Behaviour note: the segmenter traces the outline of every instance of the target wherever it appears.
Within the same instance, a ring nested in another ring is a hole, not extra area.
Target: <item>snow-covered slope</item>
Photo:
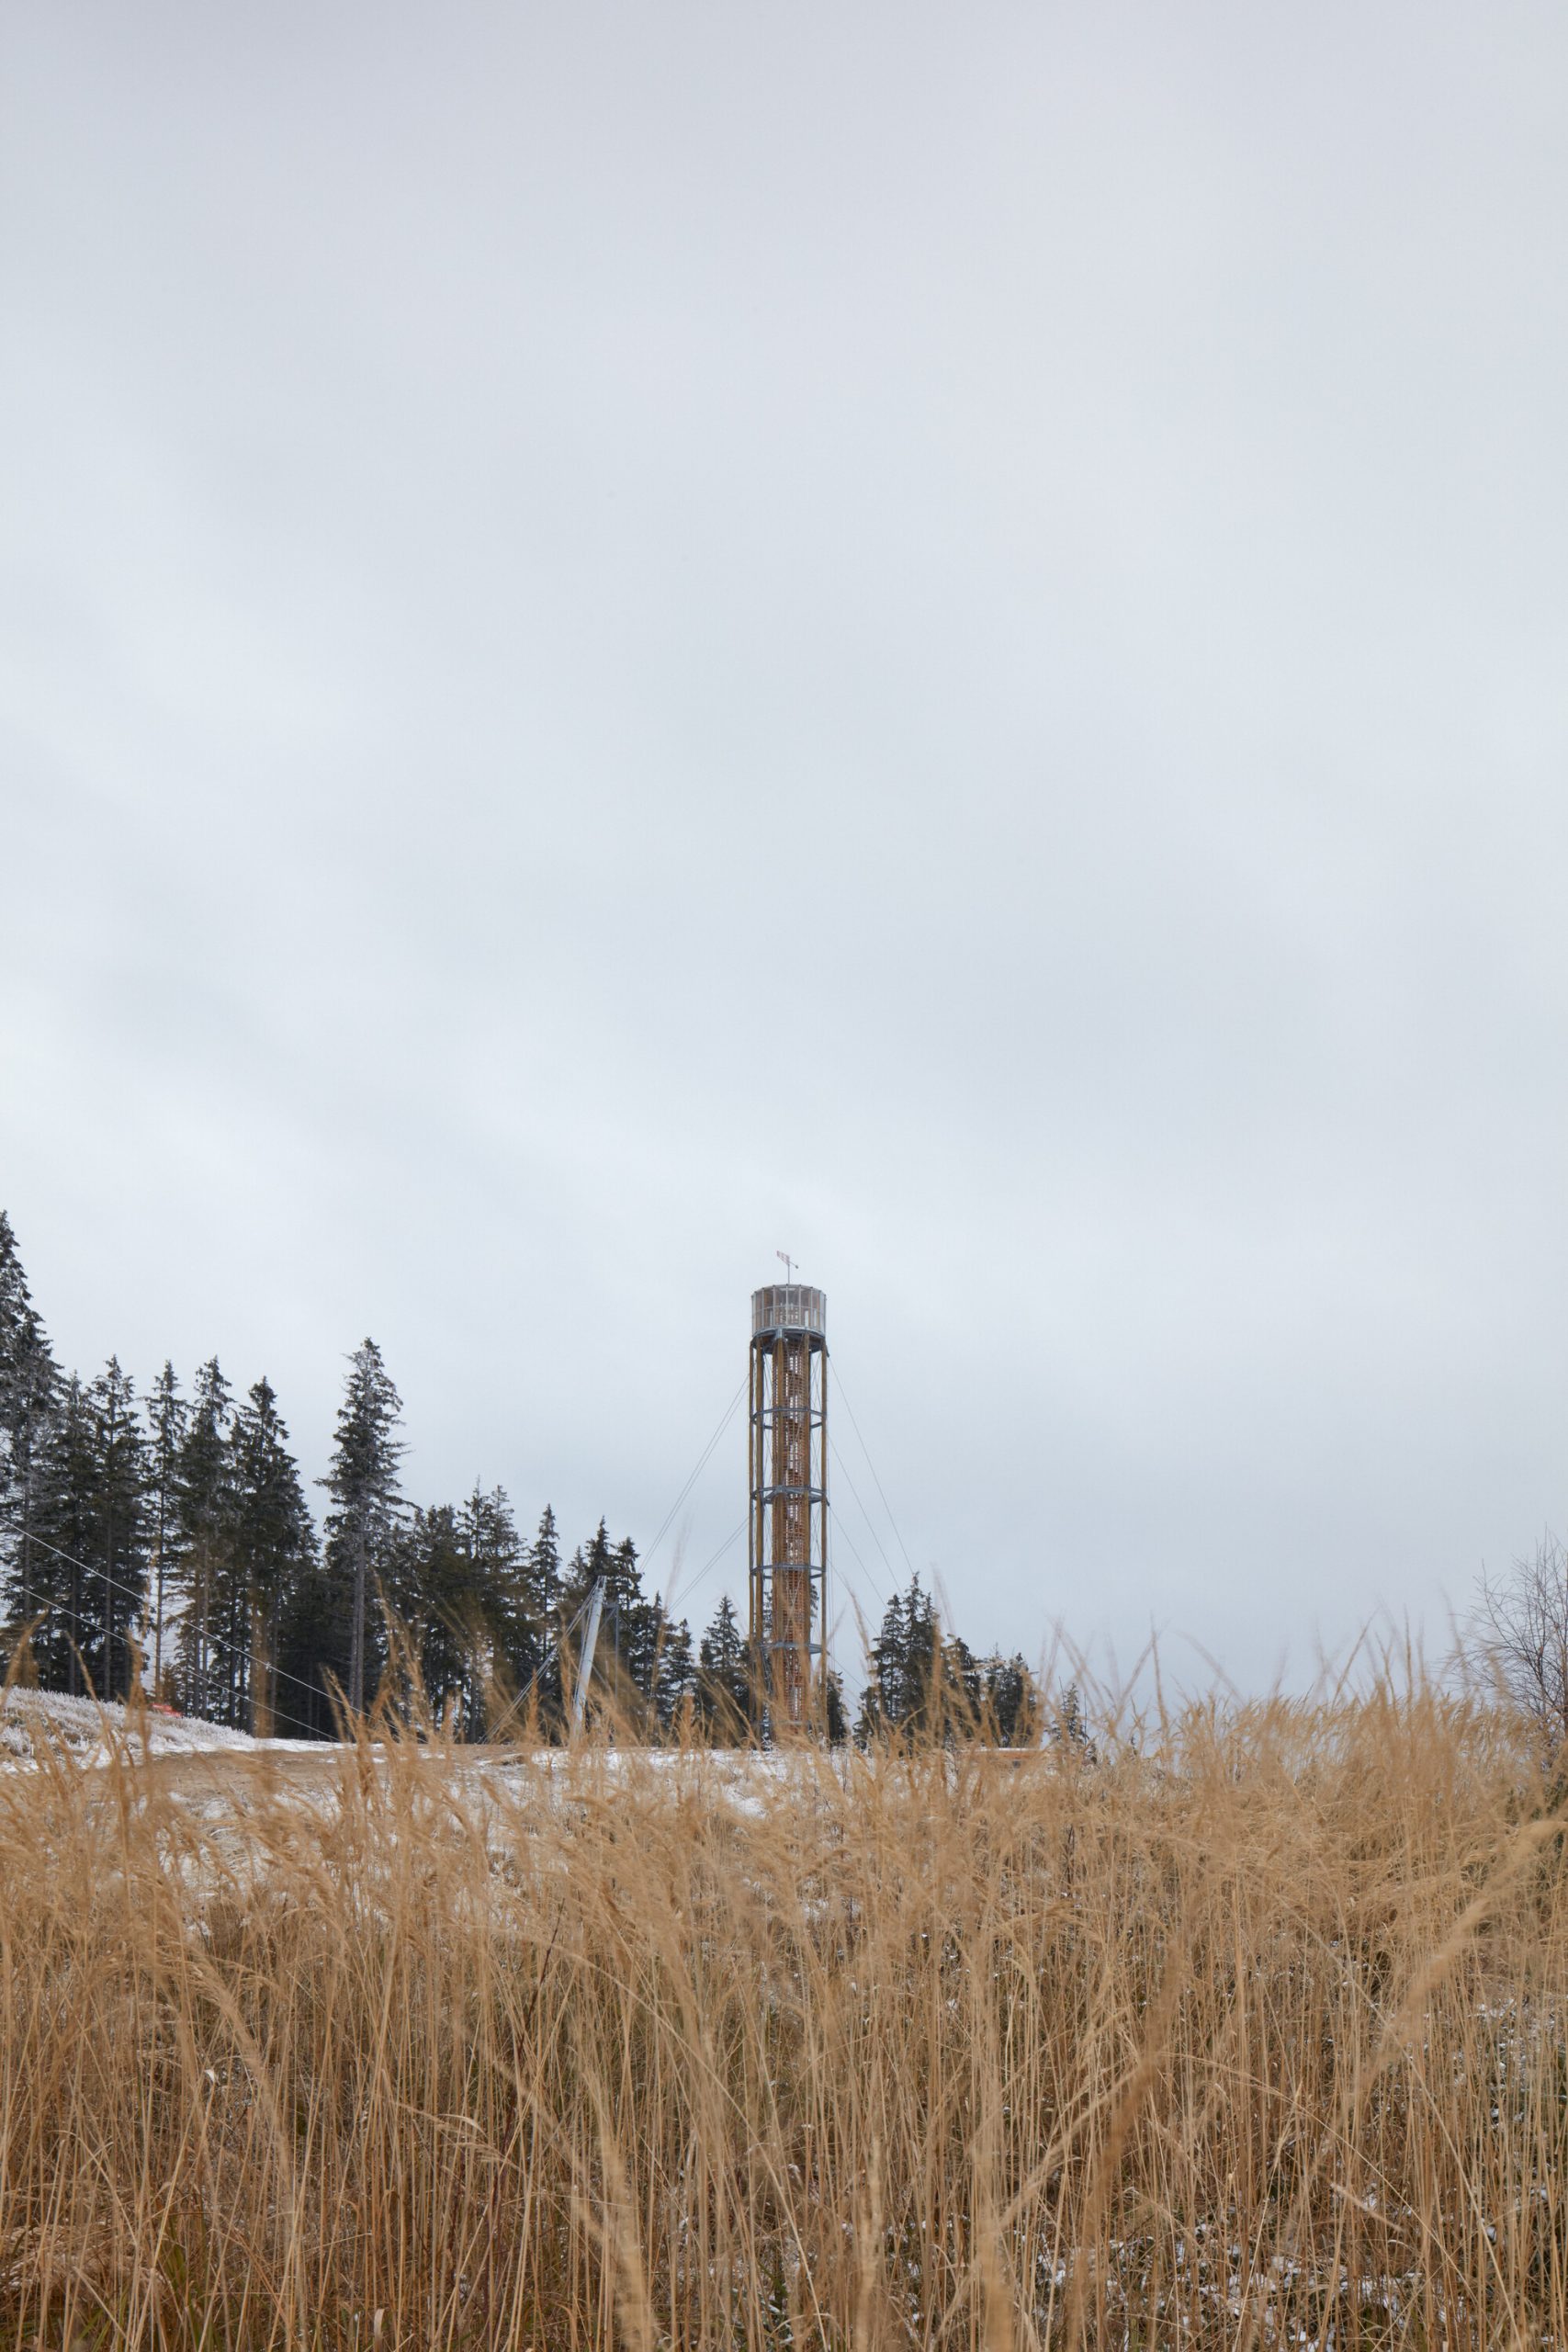
[[[104,1762],[113,1749],[120,1748],[133,1756],[200,1753],[220,1750],[252,1750],[260,1744],[244,1734],[195,1719],[140,1709],[130,1722],[123,1704],[15,1688],[0,1696],[0,1770],[36,1763],[40,1750],[64,1749],[80,1763]]]

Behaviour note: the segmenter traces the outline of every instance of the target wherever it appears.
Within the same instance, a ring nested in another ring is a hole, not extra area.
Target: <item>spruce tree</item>
[[[449,1720],[461,1736],[472,1736],[480,1726],[493,1629],[483,1589],[483,1569],[457,1512],[448,1505],[414,1510],[406,1523],[396,1530],[388,1547],[384,1590],[396,1624],[398,1651],[407,1645],[406,1666],[416,1676],[425,1703],[436,1718]],[[400,1675],[402,1704],[411,1705],[414,1696],[407,1671]]]
[[[542,1513],[529,1555],[530,1590],[538,1605],[547,1612],[552,1611],[559,1601],[562,1580],[558,1535],[553,1510],[547,1504]]]
[[[346,1698],[352,1714],[364,1713],[367,1690],[374,1688],[384,1653],[379,1628],[368,1615],[371,1589],[390,1570],[396,1519],[401,1507],[398,1465],[403,1448],[394,1434],[400,1424],[400,1400],[376,1343],[367,1338],[354,1353],[336,1424],[332,1468],[322,1482],[333,1502],[326,1521],[326,1579],[329,1605],[346,1636]],[[322,1659],[321,1669],[338,1670],[336,1657]]]
[[[637,1549],[629,1539],[613,1545],[604,1518],[586,1546],[579,1546],[566,1570],[557,1611],[557,1652],[563,1652],[570,1630],[597,1582],[604,1585],[604,1600],[591,1689],[612,1696],[621,1712],[636,1721],[654,1699],[662,1611],[644,1600]],[[561,1657],[569,1678],[576,1676],[576,1661]]]
[[[1042,1702],[1036,1679],[1021,1655],[1016,1654],[1007,1659],[997,1654],[984,1663],[984,1711],[998,1746],[1020,1748],[1039,1744],[1042,1725]]]
[[[531,1694],[536,1696],[540,1718],[557,1733],[564,1722],[566,1702],[563,1686],[562,1630],[570,1619],[565,1605],[569,1572],[562,1568],[558,1526],[553,1510],[547,1504],[528,1554],[528,1593],[539,1614],[543,1656],[527,1679],[518,1678],[517,1699],[525,1711]]]
[[[515,1721],[546,1702],[544,1681],[550,1657],[551,1619],[558,1595],[558,1550],[553,1515],[547,1507],[535,1544],[523,1546],[504,1488],[498,1487],[487,1495],[477,1486],[459,1514],[459,1533],[472,1561],[474,1581],[489,1643],[488,1671],[509,1715]]]
[[[175,1579],[181,1611],[177,1634],[182,1702],[186,1713],[198,1717],[225,1716],[232,1712],[229,1683],[234,1665],[229,1636],[233,1607],[231,1395],[216,1356],[199,1368],[176,1458],[177,1518]]]
[[[653,1691],[654,1710],[660,1731],[667,1735],[680,1730],[695,1710],[696,1668],[691,1630],[687,1621],[668,1618],[661,1602],[657,1604],[659,1624]]]
[[[862,1743],[898,1729],[908,1719],[911,1703],[909,1685],[909,1631],[905,1600],[896,1591],[886,1604],[876,1638],[872,1645],[868,1661],[868,1674],[856,1726],[856,1738]]]
[[[945,1737],[965,1734],[977,1719],[982,1692],[980,1669],[963,1639],[943,1634],[933,1600],[915,1575],[904,1595],[895,1594],[887,1604],[869,1661],[870,1670],[855,1730],[858,1741],[897,1732],[929,1737],[940,1728]]]
[[[584,1547],[580,1544],[559,1572],[557,1604],[552,1618],[550,1655],[542,1681],[549,1715],[557,1731],[565,1729],[579,1668],[585,1607],[592,1581]],[[607,1630],[602,1627],[600,1638],[603,1644]]]
[[[149,1428],[149,1477],[150,1602],[152,1691],[160,1701],[166,1696],[165,1635],[168,1610],[175,1592],[179,1526],[179,1462],[189,1414],[171,1363],[167,1360],[144,1406]]]
[[[32,1611],[28,1598],[32,1588],[34,1539],[41,1458],[59,1393],[59,1377],[43,1323],[32,1302],[8,1216],[0,1209],[0,1623],[10,1618],[14,1631],[0,1643],[0,1667],[8,1656],[15,1628],[27,1623]]]
[[[138,1637],[144,1617],[147,1570],[146,1453],[130,1378],[113,1357],[90,1385],[73,1375],[62,1391],[37,1463],[30,1565],[17,1626],[35,1621],[30,1651],[42,1687],[122,1700],[130,1692]]]
[[[587,1544],[579,1544],[561,1573],[558,1613],[568,1621],[575,1615],[596,1581],[610,1579],[612,1547],[604,1518]]]
[[[717,1747],[743,1745],[749,1736],[752,1697],[746,1645],[733,1605],[728,1594],[721,1597],[716,1612],[701,1638],[695,1694],[697,1718],[705,1737]]]
[[[618,1694],[622,1682],[620,1657],[623,1632],[619,1594],[613,1577],[612,1547],[604,1518],[586,1546],[579,1544],[566,1568],[558,1611],[558,1645],[567,1679],[562,1690],[563,1706],[570,1702],[570,1687],[577,1676],[583,1627],[580,1622],[574,1643],[570,1629],[580,1620],[596,1584],[604,1588],[590,1689]]]
[[[62,1386],[39,1449],[31,1550],[25,1584],[19,1589],[16,1622],[18,1633],[30,1627],[30,1652],[40,1687],[79,1695],[86,1687],[83,1659],[92,1642],[86,1623],[98,1531],[96,1503],[97,1467],[94,1418],[85,1384],[73,1373]]]
[[[1076,1681],[1068,1681],[1055,1707],[1048,1734],[1048,1741],[1064,1759],[1075,1764],[1089,1764],[1097,1761],[1097,1749],[1083,1712],[1079,1690]]]
[[[271,1736],[275,1717],[281,1714],[292,1724],[298,1713],[291,1691],[278,1698],[280,1629],[299,1592],[314,1577],[318,1557],[316,1534],[273,1389],[265,1376],[254,1385],[233,1419],[230,1440],[231,1589],[244,1600],[233,1721],[261,1736]],[[299,1727],[315,1728],[307,1717]]]
[[[521,1540],[506,1490],[499,1485],[486,1493],[477,1482],[471,1495],[457,1513],[457,1536],[467,1564],[476,1638],[464,1731],[468,1737],[481,1736],[495,1706],[511,1715],[522,1692],[536,1701],[537,1670],[545,1656],[548,1628],[547,1610],[539,1606],[534,1590],[531,1552]]]
[[[929,1735],[935,1725],[942,1680],[942,1639],[934,1600],[922,1588],[918,1574],[911,1578],[905,1603],[905,1724],[918,1734]]]
[[[547,1655],[548,1623],[533,1587],[533,1561],[521,1544],[504,1488],[485,1493],[479,1486],[462,1507],[417,1510],[391,1547],[391,1577],[388,1594],[431,1710],[467,1738],[483,1736],[492,1699],[501,1701],[504,1716],[513,1720],[538,1698],[537,1672]]]
[[[615,1641],[619,1665],[628,1688],[623,1701],[632,1701],[629,1713],[648,1730],[656,1713],[660,1661],[670,1629],[660,1597],[644,1594],[639,1560],[635,1544],[628,1537],[615,1547],[611,1564],[610,1597],[615,1610]]]
[[[328,1741],[336,1736],[335,1690],[342,1689],[347,1670],[346,1622],[340,1594],[335,1593],[319,1553],[312,1547],[310,1558],[291,1583],[280,1604],[275,1678],[278,1692],[277,1713],[280,1719],[287,1709],[288,1732]]]
[[[942,1636],[940,1627],[936,1630],[934,1650],[940,1676],[941,1699],[939,1712],[943,1735],[949,1739],[975,1737],[980,1726],[983,1700],[983,1668],[961,1635]]]
[[[83,1645],[101,1698],[128,1699],[135,1673],[137,1636],[144,1627],[147,1593],[147,1453],[131,1380],[114,1356],[86,1392],[93,1417],[96,1474],[97,1541],[96,1545],[99,1606],[95,1617],[93,1643]]]

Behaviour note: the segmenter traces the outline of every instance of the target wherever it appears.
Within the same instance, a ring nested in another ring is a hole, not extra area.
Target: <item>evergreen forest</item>
[[[560,1736],[569,1712],[576,1634],[595,1582],[604,1588],[592,1696],[637,1737],[743,1745],[758,1737],[764,1715],[749,1641],[728,1595],[699,1638],[646,1587],[634,1541],[612,1538],[604,1520],[567,1557],[548,1503],[525,1536],[504,1487],[479,1486],[459,1501],[415,1502],[402,1489],[401,1399],[378,1344],[367,1338],[350,1356],[318,1510],[303,1485],[278,1397],[265,1374],[240,1390],[213,1356],[184,1378],[168,1361],[141,1392],[117,1355],[90,1377],[60,1367],[28,1288],[10,1219],[0,1210],[0,1674],[49,1690],[149,1702],[262,1736],[334,1738],[344,1718],[378,1705],[427,1715],[458,1737]],[[828,1678],[827,1736],[862,1739],[959,1725],[1009,1747],[1034,1743],[1043,1732],[1040,1691],[1022,1657],[977,1657],[942,1624],[918,1576],[886,1605],[852,1727],[837,1676]],[[1049,1727],[1079,1736],[1070,1708]]]

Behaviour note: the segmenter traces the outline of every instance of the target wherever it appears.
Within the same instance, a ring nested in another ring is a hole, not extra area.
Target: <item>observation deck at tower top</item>
[[[825,1333],[826,1294],[815,1287],[795,1283],[768,1285],[752,1293],[752,1338],[767,1335],[804,1333],[821,1338]]]

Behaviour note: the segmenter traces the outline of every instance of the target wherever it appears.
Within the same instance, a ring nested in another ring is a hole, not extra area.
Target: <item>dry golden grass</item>
[[[1507,1721],[1483,1707],[1390,1685],[1368,1699],[1190,1709],[1098,1761],[934,1752],[902,1758],[637,1759],[478,1765],[412,1742],[343,1751],[310,1784],[295,1768],[55,1765],[0,1777],[0,2343],[210,2346],[772,2346],[1567,2344],[1568,1912],[1552,1800]]]

